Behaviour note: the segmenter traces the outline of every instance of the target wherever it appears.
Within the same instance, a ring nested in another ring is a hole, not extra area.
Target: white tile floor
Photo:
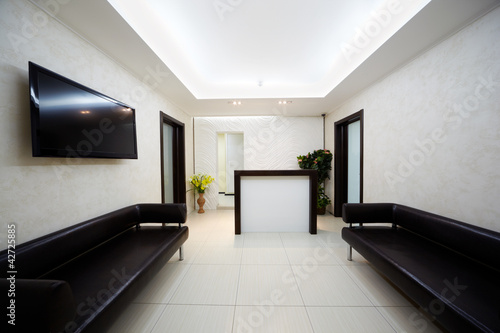
[[[109,333],[169,332],[180,333],[205,333],[312,332],[316,333],[329,332],[441,332],[437,327],[382,277],[358,254],[354,251],[352,263],[346,260],[346,246],[340,235],[341,228],[345,226],[341,219],[328,215],[318,217],[318,234],[298,233],[251,233],[234,236],[234,210],[207,210],[205,214],[190,213],[187,223],[190,229],[190,236],[185,245],[185,260],[179,263],[177,255],[164,267],[114,324]]]

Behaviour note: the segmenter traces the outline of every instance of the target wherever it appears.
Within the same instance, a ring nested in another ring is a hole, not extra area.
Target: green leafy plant
[[[325,189],[323,185],[319,185],[318,188],[317,207],[318,208],[322,208],[327,206],[332,203],[331,202],[330,198],[325,194]]]
[[[320,149],[306,155],[302,155],[297,157],[298,162],[300,169],[314,169],[318,171],[318,183],[323,183],[326,179],[330,179],[328,172],[331,170],[331,164],[333,156],[329,150]]]
[[[209,186],[215,179],[210,176],[210,175],[198,173],[189,178],[189,182],[193,185],[193,189],[190,190],[194,190],[199,193],[205,193],[205,191]]]
[[[306,155],[301,155],[297,157],[298,164],[301,169],[313,169],[318,171],[318,194],[317,207],[321,208],[325,207],[331,203],[331,201],[325,193],[324,183],[326,179],[330,179],[329,172],[332,168],[331,167],[333,156],[329,150],[320,149]]]

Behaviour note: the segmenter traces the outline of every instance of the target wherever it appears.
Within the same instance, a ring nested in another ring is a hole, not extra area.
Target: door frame
[[[167,124],[173,127],[173,132],[172,139],[173,149],[172,153],[173,157],[173,187],[174,203],[186,203],[186,188],[185,155],[185,125],[181,122],[161,111],[160,112],[160,146],[161,168],[161,202],[164,203],[165,194],[164,179],[164,167],[163,124]]]
[[[342,205],[348,201],[347,191],[348,187],[347,181],[348,179],[348,163],[347,159],[348,143],[348,125],[359,120],[360,122],[360,203],[363,203],[363,171],[364,123],[364,109],[361,110],[334,123],[334,177],[334,216],[338,217],[342,217]]]

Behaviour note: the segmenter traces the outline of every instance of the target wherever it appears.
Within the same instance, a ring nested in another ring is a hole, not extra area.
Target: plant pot
[[[199,193],[199,199],[198,197],[197,202],[199,206],[198,214],[199,212],[200,214],[205,212],[203,208],[204,205],[206,200],[205,200],[203,196],[204,196],[204,193]]]
[[[320,207],[322,208],[317,208],[317,215],[325,215],[326,211],[326,207]]]

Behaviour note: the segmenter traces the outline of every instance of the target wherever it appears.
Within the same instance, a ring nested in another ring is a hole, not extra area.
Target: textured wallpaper
[[[259,117],[198,117],[194,119],[195,143],[195,171],[209,174],[213,176],[217,174],[217,133],[230,132],[243,133],[244,139],[244,170],[277,170],[298,169],[297,156],[302,155],[317,149],[321,149],[323,144],[323,118],[317,117],[257,116]],[[218,201],[218,186],[217,181],[205,195],[207,200],[205,207],[209,209],[216,209]]]
[[[160,110],[186,124],[186,145],[192,148],[192,118],[178,109],[139,79],[132,76],[119,65],[35,6],[24,0],[1,0],[0,5],[0,113],[2,117],[0,124],[0,233],[0,249],[6,247],[7,224],[13,223],[17,225],[17,241],[20,243],[128,205],[140,202],[161,202],[160,164],[160,133],[159,114]],[[28,61],[31,61],[136,108],[136,113],[139,159],[133,160],[75,159],[63,158],[32,158],[31,153],[31,140],[28,83]],[[192,149],[186,149],[187,159],[186,164],[188,173],[192,172]]]
[[[500,7],[488,14],[439,44],[407,65],[355,97],[327,117],[327,147],[332,149],[334,122],[361,109],[365,109],[364,138],[364,202],[396,202],[499,231],[500,201],[500,48]],[[331,195],[333,187],[331,181],[328,188]]]

